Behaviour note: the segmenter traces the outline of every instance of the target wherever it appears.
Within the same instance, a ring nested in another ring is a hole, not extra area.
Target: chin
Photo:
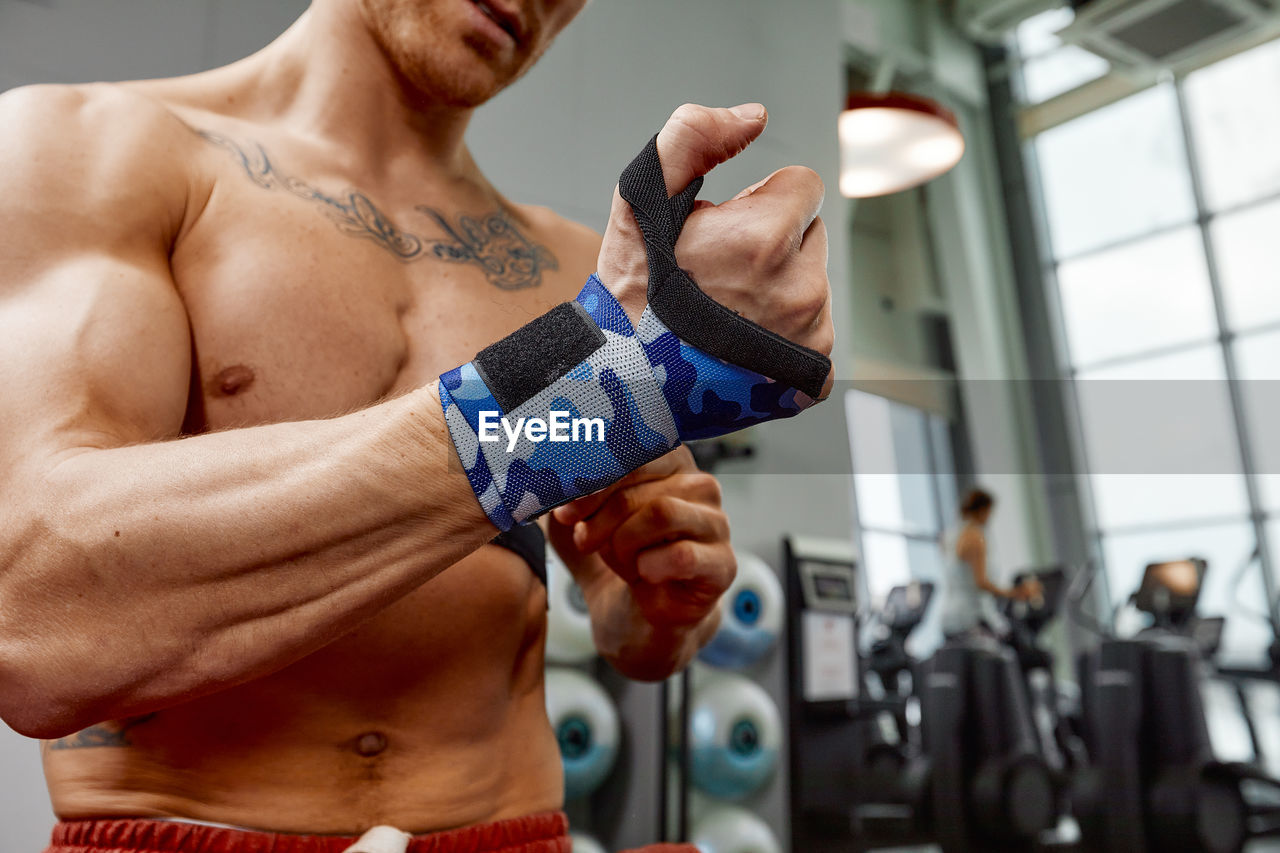
[[[516,52],[495,53],[489,44],[463,34],[453,39],[440,38],[437,32],[436,37],[414,46],[413,50],[396,53],[388,51],[399,73],[417,93],[429,102],[455,107],[476,107],[489,100],[520,77],[536,58]]]
[[[401,65],[399,71],[419,96],[430,103],[453,107],[468,108],[478,107],[492,98],[513,81],[519,74],[498,74],[486,68],[466,67],[460,64],[443,68]]]
[[[466,0],[361,0],[367,22],[381,49],[403,80],[425,101],[449,106],[474,107],[483,104],[517,79],[535,62],[547,45],[541,34],[530,33],[527,42],[503,48],[473,32],[466,26]]]
[[[505,43],[486,36],[475,26],[475,0],[343,0],[359,4],[367,26],[403,80],[426,101],[452,106],[478,107],[516,80],[538,60],[561,30],[577,15],[588,0],[485,0],[481,4],[505,19],[501,26],[517,38]]]

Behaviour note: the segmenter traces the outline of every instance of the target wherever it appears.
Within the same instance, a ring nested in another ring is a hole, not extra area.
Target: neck
[[[233,83],[232,107],[242,116],[263,121],[282,120],[295,130],[342,151],[343,157],[388,171],[399,158],[411,158],[414,162],[431,161],[446,173],[464,175],[475,169],[463,141],[473,109],[434,103],[412,88],[384,54],[353,3],[315,3],[287,31],[261,51],[223,70]]]

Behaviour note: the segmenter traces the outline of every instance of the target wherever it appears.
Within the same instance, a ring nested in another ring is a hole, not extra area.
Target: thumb
[[[692,104],[681,105],[670,117],[658,135],[656,143],[666,182],[667,195],[673,196],[686,188],[693,180],[740,153],[762,132],[767,122],[767,112],[760,103],[748,103],[732,108],[713,108]]]

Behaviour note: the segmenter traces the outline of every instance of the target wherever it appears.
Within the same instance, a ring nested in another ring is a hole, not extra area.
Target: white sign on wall
[[[854,634],[854,617],[850,614],[830,613],[810,610],[803,614],[804,699],[809,701],[856,699],[857,691]]]

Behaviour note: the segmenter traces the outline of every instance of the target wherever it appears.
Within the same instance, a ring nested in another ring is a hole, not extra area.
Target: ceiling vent
[[[1010,33],[1024,20],[1042,12],[1064,5],[1060,0],[956,0],[953,4],[953,14],[956,25],[971,38],[982,43],[994,45],[1004,44]]]
[[[1058,35],[1066,42],[1075,44],[1108,60],[1114,67],[1148,71],[1188,71],[1242,48],[1280,33],[1280,0],[1090,0],[1076,3],[1075,20]]]

